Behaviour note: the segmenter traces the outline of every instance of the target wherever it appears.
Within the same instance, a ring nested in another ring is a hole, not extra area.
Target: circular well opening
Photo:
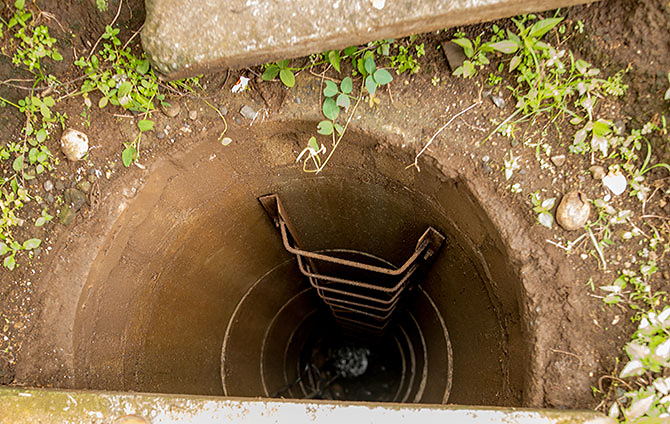
[[[347,400],[504,405],[519,406],[524,388],[524,366],[528,350],[523,341],[519,307],[520,282],[507,257],[503,240],[466,185],[456,178],[448,178],[427,162],[420,173],[404,168],[410,156],[392,148],[380,148],[376,140],[356,133],[322,175],[303,174],[293,162],[301,140],[313,123],[255,126],[255,135],[266,142],[242,146],[231,145],[212,155],[212,145],[201,145],[156,164],[145,183],[120,216],[91,267],[73,328],[76,387],[97,389],[244,396],[320,397]],[[428,272],[405,297],[392,327],[381,340],[359,340],[334,327],[322,303],[299,272],[257,199],[269,193],[279,193],[306,250],[348,249],[367,253],[397,267],[412,253],[417,239],[431,225],[448,238]],[[367,372],[357,378],[333,382],[317,395],[300,375],[307,363],[357,357],[366,349]]]

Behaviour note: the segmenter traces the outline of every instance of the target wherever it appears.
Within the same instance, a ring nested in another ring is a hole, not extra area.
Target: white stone
[[[87,153],[89,148],[89,141],[87,135],[80,131],[71,128],[64,131],[61,137],[61,150],[68,160],[73,161],[81,160]]]
[[[623,193],[626,189],[627,185],[627,181],[625,177],[622,173],[618,172],[611,172],[601,179],[604,186],[610,190],[613,194],[618,196]]]

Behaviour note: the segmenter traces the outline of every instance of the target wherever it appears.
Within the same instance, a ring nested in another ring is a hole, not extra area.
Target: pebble
[[[299,104],[303,103],[302,102],[301,98],[299,97],[295,97],[294,99],[294,103]]]
[[[244,117],[250,120],[253,120],[257,118],[258,112],[254,109],[248,105],[244,105],[240,110],[240,114]]]
[[[81,180],[75,187],[85,193],[87,193],[89,192],[91,188],[91,184],[90,182],[86,180]]]
[[[173,118],[177,116],[181,112],[181,108],[177,102],[176,101],[172,101],[161,105],[161,111],[168,117]]]
[[[196,120],[198,116],[198,114],[196,110],[193,110],[189,111],[189,119],[192,120]]]
[[[591,173],[594,179],[598,180],[602,180],[602,179],[605,175],[605,168],[601,166],[597,165],[595,165],[588,168]]]
[[[59,214],[58,215],[60,222],[64,225],[69,225],[73,220],[76,215],[76,212],[72,210],[72,208],[68,205],[64,205],[66,206],[63,206]]]
[[[504,108],[506,103],[504,99],[500,96],[496,95],[491,95],[490,98],[491,100],[497,108],[502,109]]]
[[[462,65],[467,58],[463,52],[463,48],[454,43],[450,41],[448,41],[441,44],[443,52],[447,60],[448,65],[451,71],[455,71],[458,67]]]
[[[602,182],[604,186],[610,190],[613,194],[617,196],[622,194],[626,189],[627,185],[627,181],[625,176],[620,172],[610,172],[602,178]]]
[[[573,191],[565,194],[560,202],[556,211],[556,221],[560,226],[569,231],[580,229],[585,225],[589,218],[591,207],[588,199],[584,193],[577,191]]]
[[[53,190],[54,186],[53,182],[49,180],[48,180],[44,182],[43,187],[45,191],[49,192]]]
[[[61,137],[61,150],[68,160],[73,161],[81,160],[87,153],[89,148],[89,141],[87,135],[80,131],[71,128],[64,131]]]
[[[55,187],[57,191],[61,191],[64,190],[65,186],[63,182],[61,181],[56,181],[55,186]]]
[[[45,197],[46,202],[49,204],[53,204],[55,200],[55,197],[50,193],[48,193]]]
[[[164,132],[162,131],[158,131],[155,133],[155,137],[160,140],[164,139],[166,136]]]
[[[564,155],[554,155],[556,156],[552,156],[551,159],[552,162],[555,166],[560,167],[564,165],[566,161],[566,156]]]

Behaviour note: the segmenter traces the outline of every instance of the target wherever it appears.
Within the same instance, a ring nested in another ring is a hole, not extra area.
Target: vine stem
[[[418,161],[420,157],[430,146],[434,141],[437,136],[448,126],[456,119],[470,110],[482,103],[482,100],[478,100],[478,101],[472,104],[465,109],[452,116],[442,127],[437,130],[434,134],[424,146],[416,155],[413,163],[405,167],[405,169],[410,169],[408,168],[415,167],[420,173],[420,168],[418,164]]]

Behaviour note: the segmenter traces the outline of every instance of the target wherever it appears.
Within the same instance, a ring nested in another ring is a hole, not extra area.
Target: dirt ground
[[[70,245],[85,242],[87,236],[77,223],[103,221],[107,211],[98,208],[101,199],[111,192],[122,177],[144,172],[136,167],[124,168],[120,159],[123,141],[135,136],[134,115],[116,109],[90,109],[90,119],[80,116],[84,108],[81,98],[75,97],[60,102],[58,109],[69,116],[69,125],[96,136],[92,152],[85,164],[72,164],[63,158],[54,173],[28,183],[31,189],[44,199],[44,205],[52,206],[54,197],[84,180],[91,181],[86,204],[67,226],[58,220],[40,229],[25,225],[16,232],[17,238],[38,237],[45,241],[32,258],[20,257],[21,266],[12,273],[0,267],[0,384],[30,384],[14,377],[23,344],[30,339],[41,308],[40,289],[34,285],[50,272],[51,257]],[[599,377],[610,373],[624,356],[622,348],[633,329],[626,310],[604,306],[601,300],[591,296],[586,281],[592,277],[597,287],[613,279],[613,273],[600,270],[596,258],[583,259],[577,254],[567,256],[559,249],[549,250],[552,260],[558,264],[558,276],[549,276],[546,282],[553,307],[536,313],[570,321],[552,342],[554,354],[544,372],[542,395],[531,404],[559,408],[594,408],[600,401],[590,390],[606,383]],[[615,72],[630,66],[625,82],[631,86],[627,96],[603,104],[611,116],[634,128],[669,111],[661,97],[668,86],[667,73],[670,69],[670,4],[665,0],[607,0],[562,11],[569,21],[584,23],[584,30],[569,38],[565,45],[580,56],[604,70]],[[302,90],[299,98],[279,84],[260,81],[258,69],[224,71],[203,78],[204,95],[174,95],[171,99],[183,109],[175,119],[155,113],[156,129],[144,140],[141,163],[146,164],[197,143],[200,131],[223,130],[222,119],[210,108],[203,106],[202,97],[224,112],[230,133],[241,134],[250,123],[238,113],[242,105],[254,104],[270,122],[284,108],[313,104],[316,114],[320,90]],[[439,44],[452,38],[454,29],[424,36],[427,56],[421,59],[421,71],[413,76],[398,76],[384,96],[384,108],[400,111],[397,126],[411,127],[417,121],[424,141],[459,108],[443,111],[422,111],[422,103],[434,103],[447,93],[462,93],[462,99],[444,98],[445,106],[475,102],[484,80],[462,80],[451,76]],[[501,137],[484,146],[477,143],[490,131],[491,121],[508,115],[513,102],[509,97],[502,111],[488,100],[457,123],[461,142],[472,146],[469,156],[449,157],[449,139],[438,139],[430,153],[456,162],[456,166],[469,170],[496,187],[501,210],[515,210],[525,214],[527,229],[537,243],[544,244],[546,239],[574,237],[564,231],[537,226],[526,196],[514,196],[499,169],[508,150],[518,146]],[[116,12],[116,1],[110,2],[110,10],[102,14],[85,2],[44,1],[37,2],[45,21],[61,44],[64,60],[52,69],[61,81],[77,80],[79,71],[71,65],[73,58],[87,52]],[[594,199],[601,193],[588,175],[589,159],[571,155],[563,166],[547,171],[537,167],[532,149],[516,149],[523,165],[515,182],[534,190],[545,190],[547,197],[578,188]],[[118,18],[126,39],[140,28],[143,17],[142,4],[126,2]],[[5,139],[20,132],[21,115],[5,107],[0,118]],[[626,265],[638,247],[621,244],[610,249],[611,266]],[[20,77],[7,55],[0,55],[0,81]],[[252,90],[236,96],[229,91],[241,74],[252,78]],[[648,206],[647,215],[668,216],[667,198]],[[26,94],[20,89],[0,85],[0,96],[15,100]],[[33,221],[43,207],[34,201],[24,210],[25,220]],[[657,145],[654,153],[656,160],[669,160],[669,146]],[[660,262],[663,278],[657,289],[670,289],[667,264]],[[566,147],[550,137],[546,140],[557,151],[566,151]],[[462,28],[467,33],[476,35],[483,25]],[[47,179],[55,184],[55,192],[43,189]],[[667,177],[660,171],[653,171],[651,180]],[[56,137],[50,143],[52,151],[59,152]],[[574,281],[573,285],[556,286],[555,281]],[[304,71],[300,78],[320,81]],[[634,206],[635,199],[626,199],[621,204]],[[408,148],[417,151],[422,142],[416,142]],[[196,119],[189,119],[189,110],[197,111]],[[571,333],[575,327],[584,329],[578,334]],[[439,76],[438,87],[432,83]],[[0,13],[9,13],[6,6]]]

